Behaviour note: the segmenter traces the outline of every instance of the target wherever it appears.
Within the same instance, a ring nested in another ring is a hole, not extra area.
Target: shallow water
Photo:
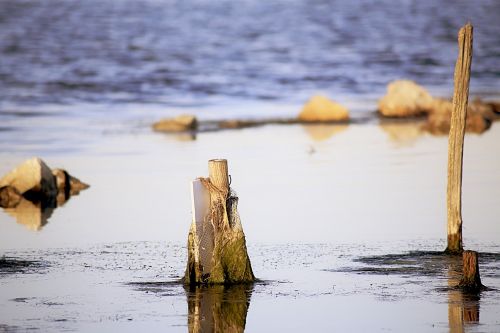
[[[0,332],[47,331],[166,331],[170,332],[371,331],[498,332],[500,325],[499,199],[500,157],[495,151],[500,138],[498,123],[481,136],[466,135],[464,162],[463,207],[465,248],[479,251],[483,283],[491,289],[474,298],[455,290],[461,261],[437,253],[445,248],[447,139],[423,133],[419,123],[380,122],[370,115],[389,80],[409,78],[427,86],[434,95],[451,96],[457,29],[469,19],[475,27],[471,91],[474,96],[499,99],[500,40],[497,1],[398,1],[349,1],[187,1],[135,0],[113,1],[0,1],[0,175],[30,157],[39,155],[52,167],[61,167],[92,186],[52,211],[28,204],[13,210],[0,210]],[[239,208],[254,271],[260,281],[254,285],[231,288],[186,289],[177,282],[185,270],[185,243],[191,218],[189,181],[207,174],[207,160],[227,157],[234,187],[240,198]],[[150,124],[161,117],[191,112],[201,119],[294,117],[307,97],[319,90],[351,108],[353,117],[366,117],[362,125],[277,125],[210,133],[165,135],[151,132]]]
[[[420,131],[418,123],[384,124],[374,122],[361,125],[275,125],[249,129],[200,134],[193,140],[151,132],[147,126],[139,126],[133,132],[119,131],[80,138],[82,150],[65,151],[72,141],[52,142],[64,152],[42,151],[49,166],[62,166],[92,187],[72,198],[62,207],[55,209],[45,225],[34,231],[4,212],[0,212],[0,252],[9,260],[35,261],[35,265],[0,276],[0,322],[6,331],[38,328],[45,331],[146,330],[210,332],[215,325],[248,332],[285,330],[293,332],[308,330],[392,331],[493,332],[498,331],[500,304],[500,253],[497,197],[500,159],[493,151],[500,137],[500,127],[496,124],[483,135],[467,135],[465,146],[463,207],[465,248],[495,254],[480,259],[483,283],[493,289],[472,300],[450,287],[458,283],[459,261],[426,252],[443,250],[445,246],[445,189],[447,138],[431,136]],[[240,198],[239,208],[255,274],[263,281],[251,287],[233,290],[186,290],[176,282],[184,273],[186,254],[184,246],[190,221],[189,180],[207,174],[207,160],[214,157],[228,157],[233,184]],[[4,173],[28,156],[41,154],[35,144],[28,152],[0,153],[0,172]]]
[[[181,332],[212,332],[214,328],[229,327],[235,332],[271,331],[280,330],[298,332],[308,329],[318,330],[379,331],[394,330],[453,332],[495,332],[499,326],[500,290],[489,290],[474,299],[452,288],[458,283],[456,271],[460,270],[459,260],[440,254],[417,253],[401,254],[410,249],[440,250],[444,244],[435,240],[409,242],[257,245],[249,245],[249,251],[255,271],[264,280],[252,286],[202,288],[190,290],[175,282],[184,268],[185,248],[180,245],[155,242],[131,242],[75,248],[8,252],[24,258],[40,260],[45,263],[43,268],[26,269],[26,273],[0,277],[0,304],[3,325],[14,330],[40,329],[45,331],[146,330]],[[436,270],[431,274],[405,273],[406,268],[400,272],[368,273],[361,271],[365,267],[398,266],[401,258],[414,261],[415,267],[432,262]],[[500,268],[497,254],[494,259],[481,257],[483,284],[499,287]],[[391,259],[381,255],[382,264],[374,262],[373,253],[395,251]],[[354,259],[371,254],[369,263]],[[489,247],[474,243],[474,248],[487,251]],[[498,246],[490,248],[498,252]]]

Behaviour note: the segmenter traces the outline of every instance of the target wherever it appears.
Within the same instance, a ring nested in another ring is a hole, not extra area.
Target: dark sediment
[[[5,257],[0,257],[0,277],[3,275],[21,273],[31,273],[38,272],[42,269],[47,267],[47,264],[40,261],[21,260],[13,258]]]

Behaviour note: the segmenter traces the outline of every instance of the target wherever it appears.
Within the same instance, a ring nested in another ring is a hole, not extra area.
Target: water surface
[[[81,151],[44,153],[50,166],[62,166],[92,186],[55,210],[38,232],[31,230],[6,213],[0,211],[0,252],[8,259],[36,263],[0,277],[0,309],[6,330],[24,330],[34,328],[52,331],[138,330],[207,332],[217,323],[250,332],[284,330],[298,333],[307,329],[361,331],[404,330],[448,332],[496,332],[498,327],[500,276],[497,216],[500,212],[496,200],[500,179],[497,175],[500,163],[498,156],[492,153],[500,134],[497,123],[483,135],[466,135],[463,208],[465,248],[494,254],[480,259],[483,283],[493,289],[472,300],[451,288],[458,283],[459,261],[441,255],[427,256],[445,249],[446,216],[445,205],[447,138],[431,136],[420,131],[418,123],[380,126],[375,122],[362,125],[272,126],[214,133],[201,133],[193,140],[152,132],[146,127],[139,127],[132,133],[119,131],[98,136],[99,140],[88,140]],[[187,290],[176,282],[183,275],[186,260],[185,243],[190,221],[189,180],[207,174],[207,160],[214,157],[227,157],[234,187],[240,197],[239,207],[254,272],[263,281],[253,286],[235,290]],[[2,174],[30,154],[38,154],[36,146],[28,153],[0,154]],[[210,318],[203,326],[200,318]]]
[[[439,254],[445,248],[447,139],[423,133],[419,123],[380,123],[374,118],[357,125],[275,125],[213,133],[166,135],[151,132],[150,123],[162,117],[191,112],[201,119],[294,117],[311,94],[321,92],[349,107],[354,117],[370,115],[389,81],[408,77],[429,88],[433,95],[450,97],[457,49],[456,32],[469,19],[475,26],[471,94],[485,98],[499,98],[500,38],[499,1],[382,1],[216,1],[188,0],[58,1],[5,0],[0,2],[0,174],[4,174],[29,157],[40,156],[52,167],[62,167],[92,187],[50,212],[35,205],[0,211],[0,331],[125,331],[211,332],[221,328],[230,332],[381,331],[497,332],[500,325],[499,205],[500,157],[495,153],[500,137],[498,123],[483,135],[466,135],[464,162],[463,207],[465,248],[479,251],[483,283],[492,289],[472,298],[454,289],[459,277],[460,260]],[[255,275],[262,279],[255,285],[232,288],[185,288],[177,282],[185,270],[185,244],[191,217],[189,181],[207,174],[207,160],[227,157]]]
[[[301,103],[316,91],[322,91],[343,102],[359,99],[373,99],[383,94],[386,84],[395,79],[408,78],[427,86],[436,94],[451,96],[454,64],[457,52],[456,34],[460,26],[470,20],[474,25],[474,58],[471,84],[473,93],[487,96],[493,94],[498,97],[500,69],[499,4],[496,0],[466,1],[401,1],[396,5],[391,1],[257,1],[152,0],[96,1],[51,1],[7,0],[0,5],[0,98],[2,107],[21,106],[30,107],[42,104],[73,104],[88,103],[94,105],[144,103],[171,106],[204,106],[236,101],[275,101]]]

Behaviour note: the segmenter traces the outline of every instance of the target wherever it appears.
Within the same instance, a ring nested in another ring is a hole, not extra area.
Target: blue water
[[[366,0],[346,1],[307,0],[291,1],[273,0],[219,1],[187,0],[178,1],[160,0],[67,0],[1,0],[0,5],[0,110],[59,104],[67,105],[152,104],[169,107],[204,106],[232,102],[264,101],[274,103],[301,103],[317,90],[341,101],[343,97],[376,99],[383,94],[387,83],[395,79],[408,78],[426,86],[435,94],[450,96],[453,84],[453,68],[457,52],[456,36],[459,27],[470,20],[474,26],[474,55],[471,85],[473,94],[484,96],[498,96],[500,91],[500,2],[495,0],[467,1],[443,0],[370,1]]]

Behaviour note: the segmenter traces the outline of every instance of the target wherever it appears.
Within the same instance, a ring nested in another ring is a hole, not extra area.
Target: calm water
[[[418,124],[374,125],[273,126],[215,133],[203,133],[190,141],[183,137],[153,133],[147,128],[130,133],[120,131],[108,133],[89,143],[80,152],[45,152],[44,157],[50,166],[62,166],[93,186],[56,209],[45,222],[35,211],[29,223],[6,212],[0,212],[0,254],[9,259],[37,261],[32,265],[0,275],[0,328],[7,332],[37,328],[46,331],[136,331],[211,332],[213,323],[234,327],[234,332],[288,331],[292,332],[337,330],[361,332],[370,331],[496,332],[500,326],[500,262],[498,189],[500,185],[500,157],[493,152],[500,139],[500,127],[496,124],[482,136],[472,135],[466,138],[464,181],[464,235],[466,248],[480,251],[483,284],[496,289],[471,299],[450,288],[458,283],[459,261],[431,252],[404,255],[409,251],[442,251],[445,246],[445,191],[447,138],[430,136],[419,131]],[[207,160],[215,156],[228,158],[234,187],[240,196],[239,207],[255,274],[264,281],[253,286],[233,289],[187,290],[174,282],[184,273],[186,257],[185,245],[190,219],[189,180],[207,174]],[[23,159],[26,153],[0,153],[0,173],[5,172]],[[66,146],[64,141],[52,146]],[[38,153],[35,145],[30,153]]]
[[[363,243],[252,245],[249,249],[254,269],[265,281],[252,286],[222,287],[200,290],[187,290],[180,285],[171,283],[184,268],[185,249],[180,245],[151,242],[130,242],[79,248],[56,248],[51,250],[14,252],[19,258],[41,260],[41,268],[25,270],[29,273],[0,276],[0,304],[3,325],[0,330],[11,332],[39,329],[43,331],[118,331],[133,332],[139,330],[177,332],[269,332],[281,331],[302,332],[306,330],[364,332],[368,331],[423,332],[497,332],[499,325],[500,291],[488,291],[475,298],[470,298],[449,287],[457,284],[458,261],[433,252],[420,252],[397,256],[397,261],[381,256],[382,265],[369,263],[372,259],[352,263],[358,255],[379,255],[385,251],[396,253],[417,248],[425,251],[442,249],[443,243],[430,241]],[[498,253],[493,261],[485,257],[481,259],[482,265],[483,283],[498,286],[500,266]],[[361,273],[374,268],[393,269],[402,268],[400,272],[392,273],[379,272]],[[214,330],[212,324],[232,329]],[[474,248],[489,249],[483,245],[474,244]],[[498,245],[489,250],[499,251]]]
[[[414,79],[438,95],[451,96],[457,29],[469,19],[475,25],[472,95],[500,98],[500,30],[498,1],[401,1],[396,5],[390,1],[150,1],[0,1],[0,176],[31,156],[40,156],[52,167],[63,167],[92,187],[51,212],[42,212],[35,206],[0,213],[0,331],[125,331],[212,332],[215,325],[232,332],[376,331],[497,332],[500,326],[499,192],[500,187],[499,124],[482,135],[466,136],[464,163],[464,235],[466,248],[480,251],[483,283],[493,289],[473,299],[453,290],[461,262],[436,253],[444,249],[447,138],[423,134],[418,123],[381,124],[375,119],[362,125],[273,126],[190,136],[152,133],[149,125],[160,117],[190,112],[204,119],[295,115],[309,95],[320,90],[360,114],[373,111],[389,80],[404,78]],[[235,189],[240,197],[239,209],[255,274],[264,281],[252,286],[189,291],[174,282],[183,274],[186,257],[184,245],[191,219],[189,181],[207,174],[207,160],[227,157]]]

